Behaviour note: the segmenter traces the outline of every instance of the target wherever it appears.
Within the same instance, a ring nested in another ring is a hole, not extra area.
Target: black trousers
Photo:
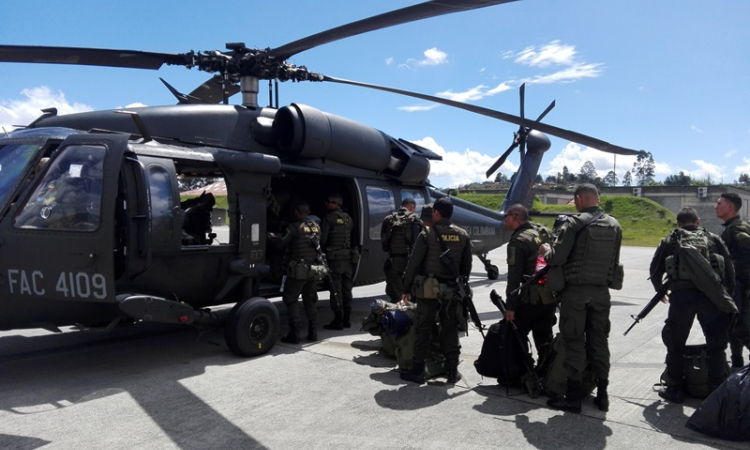
[[[677,387],[682,387],[684,383],[684,349],[695,318],[697,317],[706,339],[708,359],[708,383],[710,388],[717,388],[724,380],[724,368],[726,364],[726,351],[728,344],[728,336],[729,316],[717,309],[711,301],[698,289],[685,289],[672,292],[669,297],[670,303],[668,315],[662,333],[662,337],[667,350],[666,366],[669,377]]]

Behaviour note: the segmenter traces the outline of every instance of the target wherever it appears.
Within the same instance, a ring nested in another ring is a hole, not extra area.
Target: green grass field
[[[615,217],[620,223],[623,229],[623,245],[636,246],[656,247],[662,238],[671,232],[676,226],[676,216],[673,212],[651,200],[640,197],[612,196],[601,196],[601,205],[604,210]],[[496,211],[498,210],[504,198],[504,194],[486,194],[466,193],[458,195],[460,198]],[[532,216],[534,212],[547,213],[572,214],[576,212],[574,205],[546,205],[535,199],[531,210]],[[533,220],[551,227],[554,222],[554,217],[538,217]]]

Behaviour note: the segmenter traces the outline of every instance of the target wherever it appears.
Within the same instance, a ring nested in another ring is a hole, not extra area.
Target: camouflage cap
[[[422,208],[420,216],[421,221],[432,221],[433,204],[425,204]]]

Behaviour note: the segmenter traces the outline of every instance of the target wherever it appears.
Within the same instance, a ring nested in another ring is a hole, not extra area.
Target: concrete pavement
[[[546,397],[534,399],[477,375],[472,364],[479,354],[483,340],[476,329],[462,339],[462,381],[453,387],[439,377],[422,386],[401,381],[395,369],[395,362],[378,354],[379,339],[355,328],[339,332],[320,329],[321,342],[293,346],[279,343],[266,355],[251,359],[235,358],[227,349],[220,331],[202,332],[190,328],[137,325],[105,335],[86,335],[72,331],[57,335],[38,330],[0,332],[0,449],[170,449],[294,449],[497,449],[683,449],[688,448],[749,449],[750,444],[716,440],[687,429],[683,425],[701,401],[688,398],[683,406],[662,402],[652,388],[664,368],[665,351],[660,334],[667,308],[661,304],[625,338],[622,334],[653,293],[646,274],[653,248],[623,247],[622,260],[626,268],[625,289],[612,292],[610,412],[602,413],[586,397],[582,414],[563,413],[545,408]],[[489,290],[505,291],[504,275],[495,282],[488,281],[477,259],[472,284],[480,316],[486,325],[499,321],[500,314],[489,301]],[[355,323],[368,315],[370,299],[383,297],[384,284],[355,289]],[[327,300],[318,303],[321,326],[332,318]],[[489,255],[504,274],[504,247]],[[690,339],[696,344],[703,341],[697,326]],[[284,306],[275,298],[285,324]]]

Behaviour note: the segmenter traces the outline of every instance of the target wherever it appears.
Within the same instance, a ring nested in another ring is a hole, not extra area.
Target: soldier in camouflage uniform
[[[607,391],[610,362],[610,354],[608,346],[608,336],[610,329],[609,313],[611,308],[609,288],[619,260],[622,232],[620,225],[614,217],[603,213],[599,205],[599,194],[595,186],[590,184],[580,184],[573,195],[578,214],[571,216],[562,224],[554,244],[542,244],[539,252],[544,252],[547,263],[553,266],[564,266],[565,286],[560,295],[560,328],[566,353],[565,367],[567,372],[567,390],[564,398],[550,399],[547,403],[551,408],[578,413],[581,411],[581,396],[583,372],[587,364],[587,352],[597,379],[597,395],[594,401],[603,412],[608,410],[609,402]],[[589,223],[599,213],[603,214],[596,220]]]
[[[288,226],[280,244],[280,248],[287,248],[286,265],[286,274],[283,286],[283,302],[288,310],[289,331],[287,335],[281,338],[282,342],[296,344],[300,342],[299,326],[300,326],[299,297],[302,293],[303,304],[308,320],[308,332],[307,339],[311,341],[317,341],[317,331],[316,327],[317,317],[316,303],[318,299],[315,279],[310,272],[310,266],[317,261],[317,254],[315,241],[320,234],[320,227],[308,218],[310,211],[309,204],[305,202],[299,202],[295,207],[294,215],[297,220]]]
[[[443,241],[456,265],[460,276],[469,278],[472,265],[471,242],[466,231],[450,223],[454,205],[447,196],[437,200],[433,207],[433,226],[419,234],[404,275],[404,293],[402,298],[407,301],[416,300],[416,305],[414,357],[412,369],[401,374],[402,379],[421,384],[425,382],[424,371],[426,358],[430,348],[430,340],[437,315],[440,322],[439,343],[446,360],[448,383],[455,383],[462,378],[457,369],[461,348],[458,335],[459,315],[461,298],[454,278],[450,269],[440,258],[442,251],[438,238]],[[429,286],[438,287],[437,291],[426,288]]]
[[[321,246],[325,252],[330,270],[331,279],[335,295],[331,295],[330,305],[335,317],[331,323],[323,326],[323,328],[333,330],[341,330],[352,327],[350,318],[352,306],[353,271],[352,264],[352,234],[354,227],[352,218],[340,208],[343,206],[343,196],[335,193],[330,195],[326,204],[328,213],[323,219],[321,225]]]
[[[388,253],[389,257],[386,261],[384,268],[386,279],[386,293],[394,303],[398,302],[402,293],[404,292],[402,279],[413,244],[422,227],[421,222],[414,214],[416,209],[416,201],[412,198],[406,198],[402,202],[399,210],[387,216],[383,221],[381,227],[381,243],[384,252]]]
[[[531,332],[537,349],[538,361],[542,361],[548,352],[553,338],[553,327],[556,323],[555,304],[543,304],[540,297],[538,282],[526,287],[517,295],[510,294],[535,273],[537,256],[539,256],[539,247],[545,242],[534,224],[530,223],[527,208],[520,204],[514,204],[508,210],[504,218],[505,228],[513,232],[507,246],[507,263],[508,267],[506,292],[507,306],[505,317],[508,321],[515,322],[518,329],[525,337]]]
[[[736,280],[734,292],[734,300],[739,312],[730,330],[730,341],[732,368],[744,367],[743,346],[750,348],[750,224],[739,217],[739,213],[742,203],[741,197],[734,193],[722,193],[715,206],[716,216],[726,222],[722,223],[725,228],[721,236],[729,251],[735,266],[735,272]]]

